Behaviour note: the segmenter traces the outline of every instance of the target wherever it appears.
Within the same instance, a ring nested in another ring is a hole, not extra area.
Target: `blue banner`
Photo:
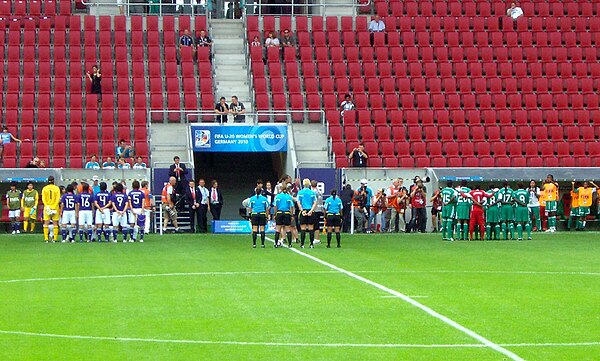
[[[258,125],[254,126],[240,125],[226,125],[203,124],[191,126],[193,149],[196,152],[287,152],[288,130],[287,125]]]
[[[336,182],[336,177],[337,169],[333,168],[298,168],[298,177],[301,179],[307,178],[311,180],[316,180],[318,190],[326,196],[330,194],[331,190],[335,189],[339,191]]]
[[[213,233],[224,234],[248,234],[252,233],[252,230],[250,221],[244,220],[221,220],[217,221],[213,221],[212,227]],[[265,231],[267,233],[275,233],[275,225],[273,221],[268,221]]]

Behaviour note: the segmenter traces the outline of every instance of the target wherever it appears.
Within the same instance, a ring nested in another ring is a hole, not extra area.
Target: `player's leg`
[[[258,231],[258,218],[255,214],[254,216],[251,216],[252,230],[252,236],[253,248],[256,248],[256,244]]]
[[[123,236],[123,242],[127,242],[128,241],[129,229],[128,218],[127,213],[123,213],[120,217],[120,224]]]
[[[79,241],[83,243],[84,233],[86,229],[85,228],[85,224],[84,213],[85,212],[81,211],[79,213],[78,223],[79,227],[78,229],[79,237]]]
[[[27,233],[29,228],[29,223],[31,208],[24,207],[23,222],[23,233]]]
[[[274,246],[276,249],[279,245],[279,241],[281,234],[281,228],[282,228],[280,224],[279,215],[277,215],[275,216],[276,220],[276,224],[274,238]]]
[[[300,232],[301,248],[303,248],[305,243],[307,225],[305,224],[307,216],[302,215],[302,213],[299,215],[300,219]]]
[[[50,218],[46,215],[46,211],[44,211],[43,229],[44,241],[47,242],[49,241],[49,230]]]
[[[477,216],[478,214],[478,212],[476,211],[472,211],[470,217],[469,221],[468,230],[469,240],[474,240],[474,234],[475,226],[478,220]]]
[[[261,226],[258,228],[260,228],[261,242],[261,247],[264,248],[265,248],[266,229],[266,225],[267,223],[266,219],[266,215],[261,215]]]
[[[327,228],[326,226],[327,234],[327,248],[330,248],[332,237],[332,235],[333,227],[329,226]]]
[[[313,222],[310,222],[308,225],[309,234],[310,248],[314,248],[314,244],[315,234]],[[314,215],[313,216],[314,218]]]

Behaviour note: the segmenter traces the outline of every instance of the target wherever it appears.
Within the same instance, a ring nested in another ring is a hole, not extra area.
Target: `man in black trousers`
[[[200,203],[199,212],[199,217],[198,221],[201,234],[207,232],[207,214],[210,209],[209,192],[207,188],[205,187],[205,183],[204,179],[198,179],[198,189],[201,196],[199,203]]]
[[[183,189],[186,185],[188,171],[184,163],[180,163],[180,159],[177,155],[174,158],[174,164],[171,165],[169,171],[169,177],[175,177],[177,182],[175,186],[176,193],[179,195],[184,195]]]
[[[211,181],[212,186],[209,191],[210,203],[210,211],[214,220],[220,220],[221,211],[223,204],[223,197],[220,189],[216,180]]]
[[[202,197],[199,189],[195,186],[195,182],[193,180],[189,182],[189,186],[185,188],[185,198],[187,203],[189,207],[190,227],[192,233],[196,233],[196,223],[201,224],[200,204]]]

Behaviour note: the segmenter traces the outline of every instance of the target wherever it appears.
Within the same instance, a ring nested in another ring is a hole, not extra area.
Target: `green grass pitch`
[[[0,360],[419,360],[511,360],[506,356],[401,298],[288,249],[251,248],[250,236],[183,235],[148,236],[144,244],[43,244],[40,235],[0,236]],[[439,235],[343,235],[342,248],[327,249],[322,245],[300,251],[403,294],[525,360],[600,360],[600,251],[599,232],[535,234],[532,242],[442,242]]]

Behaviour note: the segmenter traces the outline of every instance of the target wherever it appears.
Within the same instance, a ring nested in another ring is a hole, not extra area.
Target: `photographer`
[[[350,154],[349,153],[349,157],[351,161],[351,165],[354,167],[367,167],[367,162],[368,156],[364,149],[364,145],[360,144],[358,147],[354,148]]]
[[[177,210],[175,209],[174,194],[174,187],[176,183],[175,177],[170,177],[168,183],[164,187],[162,191],[161,200],[164,208],[163,217],[164,215],[163,233],[166,233],[168,224],[170,220],[175,228],[175,232],[180,232],[178,225],[177,218]]]
[[[366,203],[367,193],[365,187],[359,187],[354,193],[353,197],[352,202],[354,209],[354,213],[355,229],[356,233],[361,233],[366,232],[365,225],[368,218],[365,207]]]
[[[423,233],[425,232],[427,219],[426,214],[426,189],[423,184],[423,182],[420,178],[416,177],[415,180],[415,184],[411,188],[411,194],[410,192],[412,210],[411,219],[409,230],[417,231]]]
[[[385,189],[382,189],[377,191],[372,212],[374,216],[374,223],[375,227],[374,231],[378,233],[385,232],[386,220],[386,216],[385,214],[387,210],[387,199]]]
[[[340,194],[340,198],[343,204],[343,220],[342,224],[343,228],[343,232],[349,232],[350,228],[350,222],[351,212],[350,212],[352,205],[352,201],[354,193],[350,184],[346,184],[343,188]]]

